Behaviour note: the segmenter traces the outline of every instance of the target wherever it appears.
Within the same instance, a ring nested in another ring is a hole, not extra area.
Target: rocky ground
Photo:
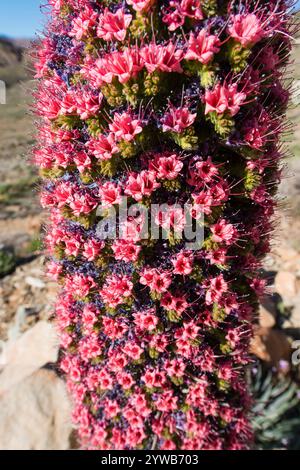
[[[0,39],[0,80],[9,77],[6,106],[0,104],[0,339],[1,343],[0,358],[0,449],[67,449],[75,445],[70,422],[70,407],[62,379],[57,375],[55,365],[58,353],[58,345],[50,319],[57,286],[45,279],[43,272],[44,257],[39,250],[43,216],[40,211],[36,196],[39,181],[34,171],[28,164],[25,154],[33,143],[32,131],[33,123],[27,112],[32,84],[29,77],[24,75],[24,60],[19,50],[5,46],[4,51]],[[289,160],[285,179],[281,186],[279,197],[278,223],[275,231],[273,249],[265,264],[265,272],[271,286],[271,295],[261,301],[260,322],[252,348],[255,355],[265,364],[279,368],[284,364],[287,370],[293,369],[295,377],[299,377],[298,369],[290,365],[293,341],[300,338],[300,142],[300,108],[295,106],[290,115],[295,125],[295,136],[292,140],[292,149],[296,156]],[[300,48],[295,50],[295,60],[300,54]],[[297,64],[296,80],[300,77]],[[19,73],[11,74],[15,69]]]

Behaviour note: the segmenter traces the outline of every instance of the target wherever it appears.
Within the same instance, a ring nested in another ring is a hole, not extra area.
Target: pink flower
[[[99,241],[92,239],[88,239],[85,243],[83,247],[83,255],[88,261],[92,261],[96,259],[99,255],[102,249],[104,248],[105,244],[103,241]]]
[[[155,223],[161,226],[168,232],[172,230],[180,235],[182,233],[186,224],[186,220],[184,210],[182,207],[178,207],[175,205],[173,206],[166,206],[156,214],[155,219]]]
[[[184,15],[190,18],[201,20],[203,19],[203,13],[201,8],[201,4],[202,0],[181,0],[180,5],[180,9]]]
[[[126,3],[132,6],[136,11],[140,12],[147,13],[155,2],[155,0],[126,0]]]
[[[119,372],[117,376],[117,380],[118,382],[124,390],[128,390],[133,386],[134,382],[134,381],[131,375],[128,373],[121,371],[123,372]]]
[[[58,280],[59,277],[63,270],[63,267],[59,264],[53,261],[47,264],[47,276],[53,280]]]
[[[169,7],[165,11],[163,17],[163,22],[167,24],[169,31],[173,31],[184,24],[186,18],[190,18],[198,20],[203,20],[203,15],[201,7],[201,0],[172,0],[169,3]]]
[[[74,158],[74,162],[76,165],[80,173],[83,173],[86,169],[90,169],[92,165],[91,159],[87,153],[83,152],[76,152]]]
[[[118,153],[119,150],[116,144],[113,134],[106,136],[104,134],[100,134],[96,139],[92,139],[87,142],[87,146],[89,151],[98,159],[103,160],[107,160],[111,159],[114,154]]]
[[[133,361],[139,360],[139,359],[143,353],[143,349],[134,342],[133,341],[131,342],[127,342],[123,348],[122,349],[126,355],[130,357]]]
[[[159,395],[158,399],[155,403],[156,409],[162,412],[169,412],[173,411],[177,409],[177,405],[178,397],[174,396],[173,391],[169,390],[170,391],[166,391]]]
[[[154,159],[150,164],[150,169],[157,172],[157,178],[161,179],[165,179],[172,180],[176,179],[183,167],[183,163],[179,160],[177,154],[170,154],[166,152],[164,157],[164,154],[157,154]]]
[[[115,400],[111,400],[107,399],[104,404],[104,408],[106,417],[109,419],[111,419],[115,417],[119,414],[120,410],[120,408],[117,401]]]
[[[97,334],[93,331],[92,333],[82,339],[79,343],[79,352],[83,361],[85,362],[89,362],[89,360],[93,359],[101,355],[102,351],[103,344],[98,338]]]
[[[140,52],[140,54],[149,73],[152,73],[156,70],[160,70],[164,72],[177,72],[181,73],[182,69],[180,63],[183,57],[183,53],[181,49],[176,49],[176,45],[170,42],[167,46],[158,45],[153,42],[148,45],[143,47]]]
[[[66,283],[66,289],[75,296],[81,298],[85,298],[96,285],[96,284],[91,276],[85,276],[81,274],[76,274],[68,277]]]
[[[119,339],[123,337],[124,335],[128,330],[128,328],[123,321],[105,316],[104,315],[102,320],[103,326],[103,330],[105,335],[109,338],[113,340]]]
[[[89,55],[85,60],[84,64],[83,64],[81,69],[81,73],[85,79],[89,80],[91,84],[94,88],[101,88],[104,84],[111,83],[114,75],[110,69],[109,71],[106,57],[95,60]]]
[[[129,427],[126,432],[126,446],[130,448],[135,448],[142,444],[144,440],[147,436],[142,428],[135,428],[137,427],[131,428]]]
[[[124,353],[117,349],[112,349],[109,353],[109,359],[108,364],[110,369],[114,372],[118,372],[125,368],[128,363],[128,359]]]
[[[91,333],[95,324],[96,322],[97,324],[97,313],[96,309],[92,306],[88,304],[89,305],[84,306],[82,314],[82,320],[84,327],[84,331],[87,333]]]
[[[238,86],[235,84],[227,85],[225,82],[222,86],[219,82],[213,90],[206,90],[205,97],[205,102],[206,106],[205,111],[205,115],[211,112],[215,112],[218,114],[222,114],[226,111],[229,111],[230,115],[233,116],[237,114],[246,97],[245,93],[237,91]]]
[[[72,199],[69,205],[72,210],[73,214],[78,217],[82,214],[88,214],[92,212],[95,208],[97,206],[97,202],[90,194],[80,195],[76,193],[77,194],[74,194]]]
[[[99,24],[97,30],[97,36],[107,41],[111,41],[114,39],[118,41],[124,41],[125,37],[126,37],[127,29],[130,24],[132,20],[132,15],[128,14],[125,14],[123,9],[119,8],[115,13],[111,13],[106,7],[104,12],[99,18]]]
[[[57,202],[57,204],[59,208],[71,202],[73,193],[74,192],[73,185],[68,182],[61,182],[61,183],[57,185],[55,191],[55,195]]]
[[[130,48],[125,48],[122,52],[116,51],[112,53],[107,55],[104,59],[104,65],[106,72],[110,72],[112,77],[115,76],[118,78],[119,82],[123,84],[127,82],[131,78],[137,77],[138,72],[142,69],[143,65],[141,61],[138,49],[136,48],[128,49]]]
[[[164,368],[169,376],[172,377],[180,378],[184,376],[185,371],[186,367],[182,359],[180,358],[178,359],[174,359],[168,360],[165,362],[165,366]]]
[[[120,239],[115,241],[112,246],[112,249],[114,253],[115,259],[127,262],[135,262],[138,260],[138,256],[141,250],[141,246],[136,245],[134,242],[125,240],[124,239]]]
[[[151,369],[149,368],[141,378],[141,380],[145,383],[146,387],[151,389],[152,388],[159,387],[157,388],[163,387],[166,381],[166,376],[165,372],[162,372],[157,369]]]
[[[79,14],[80,15],[76,16],[72,22],[72,29],[69,35],[75,37],[79,42],[83,37],[87,36],[90,31],[95,27],[98,16],[96,12],[90,7],[86,6]]]
[[[218,168],[212,162],[211,156],[206,159],[208,160],[202,161],[198,161],[195,165],[195,174],[196,172],[198,178],[206,183],[208,183],[212,181],[214,177],[218,175]]]
[[[208,288],[206,294],[206,303],[209,305],[216,302],[220,301],[224,293],[228,291],[228,285],[224,278],[222,274],[218,276],[209,280],[208,284]]]
[[[260,20],[254,13],[250,14],[244,13],[246,14],[239,14],[231,17],[231,24],[228,29],[229,35],[239,42],[245,47],[251,46],[258,42],[265,36],[265,32],[262,24]]]
[[[174,311],[178,314],[180,315],[187,309],[189,305],[184,296],[178,297],[173,296],[173,295],[168,292],[164,294],[161,300],[161,306],[165,308],[166,310],[170,311]]]
[[[166,335],[164,334],[153,334],[151,340],[149,344],[151,348],[158,352],[164,352],[169,343],[169,341]]]
[[[90,80],[92,86],[98,88],[108,83],[111,83],[115,76],[121,84],[125,83],[132,78],[136,77],[138,73],[143,67],[143,63],[139,54],[139,50],[135,47],[130,49],[126,48],[122,51],[115,51],[107,54],[103,57],[95,60],[89,56],[82,67],[81,72],[86,79]]]
[[[206,257],[209,259],[211,264],[221,265],[225,265],[227,260],[227,250],[224,248],[219,248],[219,249],[209,252]]]
[[[151,171],[144,170],[138,174],[131,174],[125,184],[125,188],[124,193],[128,195],[133,197],[137,201],[141,201],[144,196],[149,197],[158,187],[159,189],[160,185],[156,180],[156,176],[155,172]]]
[[[116,140],[124,140],[128,142],[134,140],[135,136],[142,132],[143,129],[141,125],[141,121],[139,119],[135,119],[130,112],[125,112],[121,114],[115,112],[113,120],[109,127],[111,131],[115,136]]]
[[[82,245],[83,240],[82,237],[77,235],[78,236],[74,236],[71,238],[66,237],[64,238],[65,248],[65,254],[68,256],[78,256],[80,250]]]
[[[188,275],[192,272],[193,266],[193,257],[191,253],[180,252],[176,257],[176,258],[172,260],[173,267],[173,272],[174,274],[183,275]]]
[[[109,207],[115,204],[120,204],[121,200],[121,189],[117,184],[109,182],[105,182],[99,189],[99,195],[101,198],[101,200],[103,207]]]
[[[128,217],[128,219],[120,225],[120,239],[129,240],[127,241],[135,242],[139,241],[142,237],[144,232],[143,231],[145,223],[145,216],[142,214],[137,217]]]
[[[37,104],[37,114],[42,115],[46,118],[50,120],[50,121],[56,119],[59,115],[61,111],[62,107],[62,103],[60,99],[56,96],[52,94],[46,92],[43,96],[41,96],[38,103]]]
[[[111,377],[109,373],[106,369],[102,369],[99,374],[99,385],[102,391],[103,390],[109,390],[113,388],[112,386],[113,382]]]
[[[233,225],[229,223],[227,223],[225,219],[220,219],[216,224],[211,227],[211,231],[213,235],[212,240],[218,243],[222,243],[229,244],[235,239],[237,231]]]
[[[168,439],[164,440],[161,446],[160,445],[160,450],[176,450],[176,445],[171,439]]]
[[[124,302],[127,298],[131,296],[133,287],[133,284],[128,276],[120,276],[113,274],[107,278],[105,283],[103,287],[100,291],[100,294],[103,300],[109,307],[114,308],[118,305]]]
[[[210,215],[212,211],[213,200],[208,191],[200,191],[200,192],[196,194],[192,194],[194,204],[193,204],[191,212],[192,217],[196,219],[196,220],[200,218],[203,214]]]
[[[75,103],[76,111],[82,120],[85,120],[98,113],[101,104],[104,96],[100,93],[97,95],[92,94],[92,93],[85,89],[80,89],[79,91],[75,91]]]
[[[170,285],[172,281],[172,277],[169,273],[161,272],[154,268],[149,269],[145,268],[142,272],[140,278],[140,283],[149,287],[151,291],[155,292],[160,293],[166,292]]]
[[[197,114],[191,114],[187,107],[177,108],[170,104],[169,111],[164,116],[161,120],[163,132],[171,132],[180,133],[187,128],[191,126],[194,122]]]
[[[218,37],[213,35],[209,35],[205,29],[202,29],[196,37],[194,33],[190,33],[187,51],[184,58],[187,60],[197,60],[204,64],[208,64],[213,58],[214,54],[219,52],[220,48],[220,42]]]
[[[169,2],[169,6],[165,11],[162,19],[165,24],[167,24],[169,31],[175,31],[178,27],[183,26],[183,25],[185,21],[185,16],[183,12],[181,11],[180,6],[178,2],[173,0]]]
[[[266,285],[267,283],[265,279],[257,278],[253,278],[250,284],[250,285],[255,292],[258,296],[263,296],[261,295],[265,294],[266,289]]]
[[[134,317],[134,323],[142,330],[153,331],[156,327],[159,321],[155,313],[155,309],[149,309],[147,310],[138,312],[133,315]]]
[[[198,336],[200,328],[200,327],[197,326],[195,322],[191,321],[187,323],[186,322],[183,324],[183,328],[180,332],[180,334],[178,331],[178,337],[180,337],[189,341],[191,341],[195,340]]]

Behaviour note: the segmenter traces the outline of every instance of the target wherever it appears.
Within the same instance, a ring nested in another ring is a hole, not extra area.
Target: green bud
[[[195,133],[195,129],[192,127],[190,127],[186,129],[180,134],[176,133],[171,133],[171,135],[176,144],[180,146],[183,150],[197,150],[198,148],[198,138]]]
[[[181,187],[180,181],[177,179],[173,180],[167,180],[163,181],[162,185],[167,191],[172,192],[179,190]]]
[[[234,127],[234,119],[228,114],[227,113],[219,114],[215,112],[211,112],[207,114],[207,119],[211,121],[211,122],[214,126],[216,132],[223,138],[227,138],[230,134],[232,131]]]
[[[130,81],[123,85],[123,94],[127,102],[131,104],[132,106],[136,106],[138,98],[139,88],[139,87],[138,83],[134,83],[134,82],[130,80]]]
[[[160,355],[158,351],[156,349],[152,348],[150,348],[149,351],[149,356],[153,359],[158,359],[159,355]]]
[[[228,57],[233,70],[236,74],[242,71],[248,66],[248,62],[247,62],[251,53],[251,49],[247,48],[245,48],[239,43],[233,40],[230,40],[227,45]]]
[[[206,88],[210,87],[215,83],[216,77],[216,73],[215,75],[216,69],[212,64],[200,64],[201,66],[199,67],[198,74],[200,78],[200,82],[203,87]]]
[[[145,33],[151,31],[151,26],[150,19],[149,15],[146,15],[142,13],[136,12],[136,17],[132,22],[129,29],[132,37],[139,39],[144,36]]]
[[[137,142],[132,141],[130,142],[123,140],[121,141],[120,141],[118,145],[120,152],[121,156],[126,159],[127,158],[131,158],[135,156],[137,154],[138,150],[136,143]]]
[[[55,119],[54,124],[57,127],[68,130],[72,130],[78,127],[81,127],[81,122],[80,118],[76,115],[60,115]]]
[[[258,187],[261,181],[261,177],[260,176],[256,171],[248,169],[246,169],[245,173],[244,186],[246,191],[249,192],[253,191],[254,189]]]
[[[170,310],[168,310],[167,313],[167,317],[170,322],[178,323],[181,319],[180,313],[179,315],[177,312]]]
[[[98,161],[97,166],[98,171],[99,169],[100,174],[104,176],[111,177],[111,178],[116,174],[118,166],[118,159],[115,157],[110,158],[112,159]]]
[[[212,316],[213,320],[217,322],[223,322],[227,316],[225,309],[218,307],[220,306],[216,303],[213,304],[213,309]]]
[[[209,17],[216,15],[218,12],[218,4],[217,0],[203,0],[205,1],[201,2],[201,7],[206,16]]]

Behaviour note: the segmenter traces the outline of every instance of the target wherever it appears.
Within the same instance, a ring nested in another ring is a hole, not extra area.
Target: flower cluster
[[[61,344],[61,366],[74,402],[73,416],[83,448],[91,449],[160,449],[165,450],[246,449],[251,446],[252,434],[248,416],[251,401],[247,391],[245,368],[250,362],[249,349],[259,297],[267,286],[260,273],[262,259],[268,251],[275,202],[274,191],[279,178],[282,149],[279,137],[285,126],[284,119],[288,96],[282,77],[287,63],[292,29],[288,0],[205,0],[127,0],[123,2],[80,0],[48,0],[52,18],[36,56],[36,114],[40,117],[38,143],[32,157],[42,176],[41,204],[51,213],[44,242],[49,256],[48,274],[62,286],[56,306],[56,318]],[[168,210],[156,212],[155,222],[165,237],[153,237],[148,227],[144,234],[145,213],[129,214],[121,219],[120,208],[125,196],[133,204],[139,203],[145,209],[164,204]],[[203,242],[191,250],[182,230],[187,223],[182,208],[188,205],[192,223],[203,230]],[[113,237],[103,237],[99,225],[113,210],[116,215],[116,232]]]

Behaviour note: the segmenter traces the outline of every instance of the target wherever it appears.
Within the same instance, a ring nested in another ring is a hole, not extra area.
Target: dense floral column
[[[248,413],[251,403],[246,387],[245,370],[250,361],[248,352],[260,294],[264,292],[265,282],[259,275],[262,259],[268,251],[277,182],[280,178],[282,146],[278,138],[285,127],[285,112],[288,94],[280,80],[288,60],[291,28],[290,1],[281,0],[102,0],[49,0],[50,21],[36,61],[38,83],[36,111],[40,117],[38,145],[33,154],[44,182],[40,201],[51,212],[45,240],[49,256],[49,274],[63,286],[56,307],[56,320],[60,334],[62,353],[61,365],[74,401],[73,415],[83,447],[92,449],[244,449],[251,446],[252,436]],[[190,249],[183,230],[187,221],[182,208],[188,205],[192,223],[203,229],[205,240],[195,249]],[[155,222],[165,236],[146,238],[143,228],[153,206],[165,204],[168,210],[156,213]],[[138,203],[147,210],[120,219],[120,205],[126,195],[129,204]],[[114,208],[116,213],[116,236],[105,239],[103,223]]]

